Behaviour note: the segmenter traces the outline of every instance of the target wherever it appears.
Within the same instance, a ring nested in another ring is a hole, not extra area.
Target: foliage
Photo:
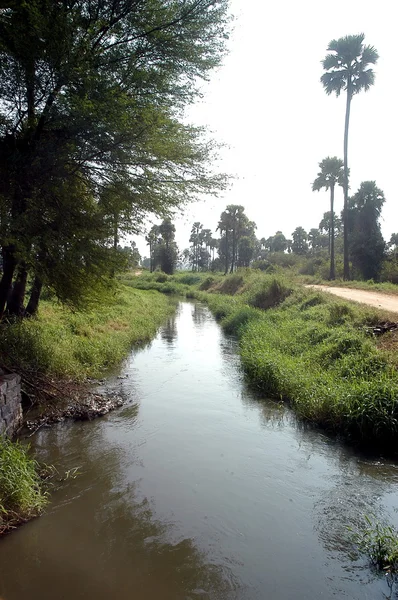
[[[174,271],[177,263],[178,253],[178,249],[175,240],[175,227],[170,218],[165,218],[160,225],[153,225],[146,239],[149,246],[150,256],[150,268],[151,272],[158,268],[165,273],[171,275]]]
[[[364,44],[364,34],[355,35],[349,35],[330,42],[328,48],[328,53],[322,63],[325,72],[321,77],[321,82],[328,95],[335,93],[338,97],[343,90],[347,95],[344,136],[344,177],[343,181],[344,197],[343,221],[344,227],[344,279],[349,280],[348,229],[348,199],[349,179],[348,156],[348,142],[349,124],[351,103],[353,96],[363,90],[367,91],[374,83],[374,73],[372,66],[378,61],[378,54],[374,47]]]
[[[303,227],[299,226],[294,231],[292,234],[292,240],[291,248],[293,253],[300,255],[306,254],[308,250],[307,236],[307,232],[305,231]]]
[[[239,335],[242,364],[250,382],[268,396],[288,400],[301,418],[363,443],[372,444],[383,450],[395,451],[398,428],[398,376],[387,355],[376,347],[375,340],[368,335],[368,327],[376,324],[380,319],[377,311],[341,301],[323,294],[304,289],[273,275],[237,273],[229,283],[215,285],[206,293],[201,292],[199,297],[208,302],[210,308],[229,332]],[[255,306],[275,306],[265,310]],[[227,288],[234,296],[224,295]]]
[[[225,265],[225,274],[232,272],[239,266],[249,266],[244,264],[250,260],[250,256],[247,255],[251,246],[254,254],[254,241],[255,237],[254,232],[256,228],[255,223],[250,221],[244,212],[244,207],[241,205],[228,205],[225,210],[221,214],[217,229],[220,231],[221,238],[219,244],[219,254]],[[240,245],[242,238],[248,238],[250,242]]]
[[[0,242],[2,248],[4,271],[0,286],[0,311],[2,315],[14,279],[9,311],[23,316],[27,276],[35,280],[31,300],[35,312],[44,282],[72,302],[83,285],[87,286],[102,273],[104,277],[114,274],[114,261],[120,235],[137,231],[148,213],[165,216],[173,209],[202,193],[215,192],[224,187],[225,178],[212,172],[215,145],[205,139],[203,130],[186,124],[182,110],[199,95],[199,83],[223,58],[228,30],[228,0],[187,0],[183,2],[114,0],[96,3],[38,0],[34,2],[11,2],[0,13]],[[74,297],[69,297],[69,282],[76,274],[79,282],[71,287]]]
[[[313,191],[318,191],[324,188],[328,191],[330,188],[330,221],[329,236],[330,258],[330,278],[331,280],[335,279],[335,260],[334,239],[335,235],[334,218],[334,194],[336,184],[342,186],[344,183],[344,173],[343,169],[344,163],[336,157],[328,157],[319,163],[320,171],[312,186]]]
[[[157,328],[174,307],[165,297],[155,293],[144,293],[121,285],[113,298],[108,298],[107,302],[93,310],[81,312],[72,311],[52,301],[43,301],[37,318],[1,325],[0,352],[3,362],[50,375],[80,379],[87,377],[101,377],[105,371],[118,364],[128,353],[132,345],[148,341],[152,338]]]
[[[8,439],[0,437],[0,534],[6,531],[20,523],[40,514],[47,502],[47,495],[42,489],[41,481],[38,472],[38,464],[28,456],[29,447],[24,447],[19,443],[13,443]]]
[[[391,526],[382,524],[375,520],[365,515],[366,527],[354,532],[350,530],[353,534],[352,539],[358,550],[369,558],[373,566],[385,573],[396,576],[398,572],[398,532]]]
[[[379,221],[382,207],[385,201],[384,193],[377,187],[375,181],[367,181],[361,183],[359,190],[353,197],[349,199],[348,212],[348,225],[350,237],[350,255],[354,269],[358,271],[362,278],[366,280],[371,279],[378,280],[380,276],[385,250],[385,244],[381,233]]]

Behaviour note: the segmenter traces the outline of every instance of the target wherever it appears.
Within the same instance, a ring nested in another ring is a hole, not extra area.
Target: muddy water
[[[63,425],[40,431],[31,440],[38,458],[56,466],[66,477],[54,493],[47,514],[0,541],[0,594],[5,600],[104,599],[132,600],[259,599],[282,600],[326,598],[383,599],[390,592],[383,578],[374,577],[364,561],[352,559],[346,526],[355,526],[365,512],[396,519],[398,468],[394,463],[362,457],[317,431],[303,428],[289,411],[254,396],[243,383],[234,340],[224,336],[205,306],[182,302],[175,318],[171,319],[150,346],[132,354],[122,371],[122,379],[114,378],[108,384],[125,394],[129,402],[124,408],[91,423]]]

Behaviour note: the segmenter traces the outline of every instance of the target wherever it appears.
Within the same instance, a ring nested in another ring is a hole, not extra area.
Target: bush
[[[248,298],[248,304],[253,307],[265,310],[269,308],[274,307],[281,303],[292,293],[293,289],[292,287],[288,285],[280,279],[273,277],[269,279],[261,281],[260,285],[251,289]]]
[[[0,436],[0,534],[17,524],[40,514],[47,502],[47,495],[43,492],[40,478],[38,474],[38,464],[28,456],[28,448],[21,447],[20,443],[14,443]]]

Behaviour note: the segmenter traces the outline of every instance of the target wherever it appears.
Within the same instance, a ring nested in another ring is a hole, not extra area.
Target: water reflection
[[[220,599],[236,597],[233,577],[211,563],[205,553],[199,550],[192,539],[182,538],[173,530],[173,525],[161,521],[154,516],[152,502],[146,498],[138,499],[139,482],[127,482],[122,469],[138,458],[131,452],[128,457],[120,447],[111,447],[101,434],[103,429],[89,424],[84,427],[57,427],[36,440],[37,453],[44,458],[47,453],[45,448],[50,448],[51,458],[66,467],[79,466],[83,474],[75,480],[69,480],[54,494],[52,510],[38,522],[33,522],[2,541],[0,545],[0,593],[8,600],[25,598],[42,599],[66,598],[105,599],[168,599],[172,600],[197,598]],[[61,448],[66,461],[58,454]],[[45,444],[40,451],[41,441]]]
[[[203,598],[241,600],[309,598],[371,600],[384,597],[385,584],[371,578],[364,561],[352,562],[346,526],[358,521],[359,515],[371,511],[380,515],[394,507],[398,472],[395,464],[371,461],[323,433],[298,422],[287,406],[261,398],[246,386],[239,363],[236,339],[224,336],[205,306],[193,303],[181,303],[176,319],[170,319],[150,346],[133,354],[123,367],[123,379],[114,378],[108,385],[124,394],[132,403],[99,421],[42,431],[33,439],[39,459],[58,463],[64,471],[79,465],[83,474],[75,480],[67,480],[54,495],[52,507],[44,518],[35,521],[0,543],[0,592],[9,600],[27,597],[37,600],[50,598],[187,599]]]
[[[160,335],[161,339],[172,345],[176,339],[178,331],[177,328],[177,315],[172,315],[174,316],[169,317],[166,324],[161,327],[160,331]]]

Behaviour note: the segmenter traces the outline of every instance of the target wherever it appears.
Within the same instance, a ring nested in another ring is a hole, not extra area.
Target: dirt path
[[[341,287],[332,287],[320,285],[307,285],[306,287],[330,293],[341,297],[350,300],[365,304],[392,312],[398,313],[398,296],[385,294],[386,293],[368,291],[364,290]]]

